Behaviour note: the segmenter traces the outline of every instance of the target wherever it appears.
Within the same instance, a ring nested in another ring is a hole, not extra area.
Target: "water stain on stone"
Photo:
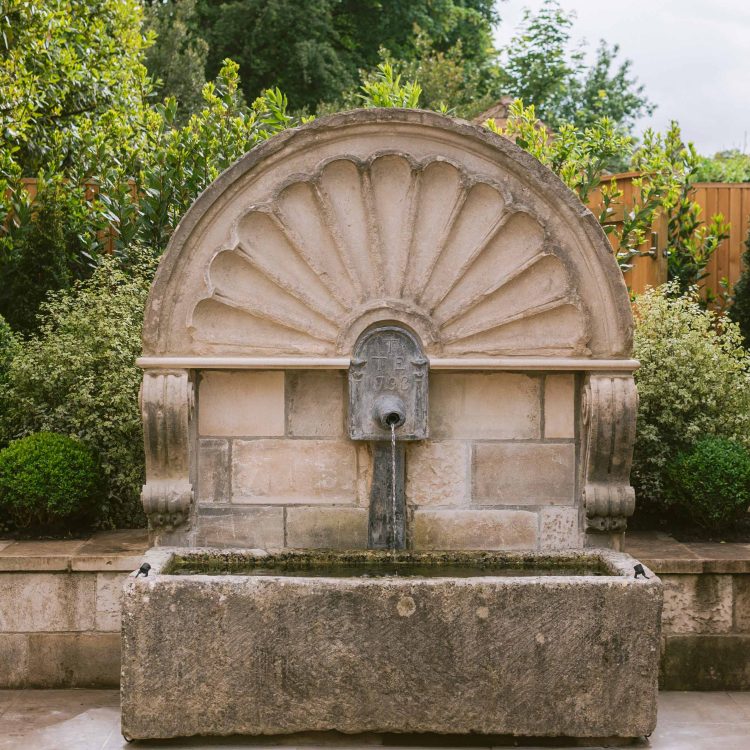
[[[399,601],[397,605],[397,612],[402,617],[410,617],[416,610],[416,604],[413,598],[409,596],[404,596]]]

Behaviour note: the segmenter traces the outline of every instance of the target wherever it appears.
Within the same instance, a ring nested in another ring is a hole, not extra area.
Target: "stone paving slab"
[[[389,736],[371,734],[349,736],[330,733],[281,737],[194,739],[127,744],[119,732],[119,693],[113,690],[38,690],[14,691],[0,691],[0,750],[129,750],[146,749],[193,750],[221,748],[227,750],[254,748],[258,750],[365,750],[369,748],[440,750],[463,747],[489,748],[502,747],[483,737],[455,738],[427,738],[413,735]],[[656,750],[748,750],[750,746],[750,692],[661,692],[659,698],[659,718],[657,727],[649,740],[643,740],[634,746]],[[545,750],[561,750],[572,745],[545,745]],[[542,750],[540,745],[522,745],[528,750]],[[601,746],[582,745],[589,750],[601,750]]]
[[[4,540],[0,541],[0,572],[22,571],[26,572],[43,571],[129,571],[139,567],[141,556],[149,546],[147,529],[128,529],[96,533],[91,538],[68,540],[26,540],[20,541]]]
[[[628,532],[625,537],[624,549],[627,553],[640,560],[658,574],[719,573],[729,574],[740,573],[750,573],[750,543],[728,543],[706,542],[683,543],[662,532],[651,531],[649,532]]]

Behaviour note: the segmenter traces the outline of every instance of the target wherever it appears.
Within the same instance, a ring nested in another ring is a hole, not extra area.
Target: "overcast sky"
[[[637,124],[638,132],[650,126],[664,130],[672,118],[680,122],[685,140],[692,140],[701,154],[712,154],[722,149],[737,148],[750,151],[750,0],[561,0],[561,6],[578,14],[572,33],[576,39],[585,38],[593,50],[601,38],[620,45],[621,56],[631,59],[633,72],[644,86],[649,99],[658,105],[653,115]],[[539,9],[542,0],[508,0],[499,4],[502,23],[495,36],[498,47],[503,47],[509,42],[520,23],[524,7]]]

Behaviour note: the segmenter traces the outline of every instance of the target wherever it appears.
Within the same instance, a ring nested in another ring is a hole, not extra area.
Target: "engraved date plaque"
[[[395,404],[400,417],[396,423],[396,440],[421,440],[428,437],[428,363],[418,339],[413,333],[397,325],[384,325],[365,331],[356,343],[349,371],[349,430],[351,439],[373,441],[390,440],[390,429],[384,422],[388,418],[380,413],[382,404]]]

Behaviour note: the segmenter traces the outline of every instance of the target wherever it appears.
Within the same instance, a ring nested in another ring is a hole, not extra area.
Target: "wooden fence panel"
[[[750,183],[697,183],[695,200],[703,207],[701,218],[708,222],[714,213],[722,213],[731,226],[728,238],[721,243],[707,267],[708,276],[702,284],[716,293],[722,289],[722,279],[728,280],[730,288],[736,283],[742,271],[741,258],[745,248],[745,243],[750,225]]]
[[[642,254],[631,259],[632,268],[624,273],[626,285],[633,293],[638,293],[649,287],[657,286],[665,281],[667,277],[666,252],[667,242],[667,218],[659,215],[656,219],[646,240],[640,248]],[[625,207],[632,206],[635,192],[632,181],[639,174],[635,172],[614,175],[618,188],[622,193],[622,197],[604,224],[619,227],[622,223]],[[596,189],[591,194],[588,205],[598,218],[601,210],[601,193]],[[615,252],[620,249],[615,233],[610,233],[608,236]]]
[[[715,293],[722,292],[722,279],[728,280],[730,290],[739,278],[742,270],[741,259],[750,227],[750,183],[695,183],[692,198],[701,206],[701,220],[708,222],[714,214],[721,213],[730,225],[729,237],[720,244],[707,266],[707,276],[700,286]],[[652,228],[652,242],[644,245],[640,250],[651,254],[634,258],[632,269],[624,274],[626,283],[633,293],[640,293],[650,286],[655,286],[667,280],[667,268],[665,252],[667,247],[667,223],[665,217],[658,217]],[[623,205],[632,205],[633,191],[632,181],[637,173],[625,173],[613,176],[623,194]],[[597,216],[600,203],[600,194],[594,191],[588,204]],[[617,224],[622,215],[622,210],[613,212],[611,223]],[[610,235],[613,248],[617,250],[616,240]]]

